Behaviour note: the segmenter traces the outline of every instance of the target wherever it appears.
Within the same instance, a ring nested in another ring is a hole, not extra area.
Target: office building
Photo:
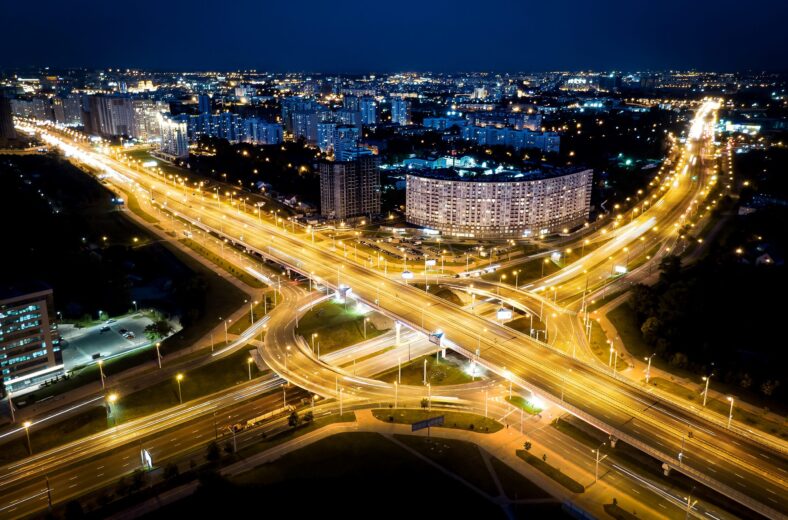
[[[188,142],[188,124],[184,117],[173,117],[160,113],[158,116],[159,120],[161,140],[160,149],[161,154],[170,159],[175,159],[188,157],[189,153]]]
[[[37,287],[15,288],[0,290],[0,371],[2,375],[4,393],[11,392],[17,393],[37,388],[40,384],[63,375],[64,370],[59,337],[55,326],[50,323],[50,316],[54,315],[53,293],[50,288]]]
[[[391,100],[391,122],[400,125],[409,125],[411,122],[411,108],[410,101],[403,99],[404,98],[393,97]]]
[[[370,155],[365,155],[349,161],[323,161],[319,163],[321,202],[321,214],[330,219],[343,220],[355,217],[376,215],[380,212],[380,180],[379,157]]]
[[[406,174],[406,220],[412,224],[439,231],[444,234],[463,238],[488,239],[527,238],[558,233],[584,224],[589,217],[593,170],[576,168],[516,172],[499,169],[491,173],[450,170],[425,171]]]

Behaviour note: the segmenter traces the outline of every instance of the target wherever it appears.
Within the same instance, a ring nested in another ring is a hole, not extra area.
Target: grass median
[[[463,364],[469,362],[455,354],[447,351],[447,356],[438,361],[434,354],[419,357],[403,365],[401,371],[401,384],[418,386],[424,384],[424,362],[427,362],[427,381],[434,386],[463,384],[471,382],[475,379],[465,371]],[[396,367],[376,376],[377,379],[393,382],[397,380],[399,369]]]
[[[471,413],[444,410],[404,409],[372,409],[373,416],[380,421],[402,424],[411,424],[435,417],[444,416],[444,424],[438,428],[448,428],[485,433],[494,433],[502,429],[503,425],[495,420]]]
[[[386,331],[377,329],[370,318],[366,323],[366,335],[365,331],[365,321],[370,317],[357,311],[355,304],[344,304],[329,300],[316,305],[299,320],[299,326],[296,332],[304,337],[311,346],[312,335],[316,333],[315,342],[320,342],[320,350],[321,356],[357,343],[376,337]]]
[[[186,238],[179,241],[212,263],[218,266],[248,286],[255,288],[262,288],[267,286],[264,283],[253,276],[237,265],[227,260],[221,255],[191,239]]]

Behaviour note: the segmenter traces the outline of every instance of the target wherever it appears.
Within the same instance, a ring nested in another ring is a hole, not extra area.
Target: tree
[[[154,342],[170,335],[174,330],[169,321],[161,319],[153,322],[145,327],[144,332],[147,338],[152,342]]]
[[[429,401],[427,398],[423,398],[421,401],[421,406],[423,409],[427,409],[429,405]]]
[[[304,414],[303,419],[304,424],[309,424],[313,422],[314,418],[314,415],[312,411],[308,411]]]
[[[206,450],[206,459],[210,462],[215,462],[219,460],[221,456],[220,448],[218,444],[214,441],[213,441],[207,445]]]
[[[529,452],[532,447],[532,443],[530,441],[526,441],[524,444],[524,449]]]
[[[669,284],[678,281],[681,273],[681,258],[675,255],[670,255],[662,258],[659,265],[660,273],[659,280],[661,284]]]
[[[300,418],[297,412],[293,411],[288,418],[288,423],[291,428],[295,428],[299,423]]]
[[[547,459],[547,457],[546,452],[545,455],[544,453],[542,459],[545,463]]]
[[[771,397],[776,389],[780,386],[780,381],[776,380],[767,380],[761,384],[760,389],[763,394],[768,397]]]
[[[659,318],[652,316],[647,318],[641,327],[641,332],[645,341],[649,344],[653,345],[657,341],[660,330],[661,324]]]
[[[147,474],[141,469],[137,469],[132,475],[132,489],[135,491],[141,489],[145,485],[147,478]]]

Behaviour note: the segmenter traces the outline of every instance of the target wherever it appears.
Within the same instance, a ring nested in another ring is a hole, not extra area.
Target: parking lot
[[[62,348],[64,364],[67,371],[79,366],[94,362],[94,355],[99,353],[101,358],[106,358],[137,348],[142,347],[150,343],[144,333],[145,327],[153,321],[141,314],[132,314],[110,322],[83,328],[78,328],[69,324],[64,324],[59,327],[62,340]],[[127,338],[122,334],[121,329],[130,332],[134,336]]]

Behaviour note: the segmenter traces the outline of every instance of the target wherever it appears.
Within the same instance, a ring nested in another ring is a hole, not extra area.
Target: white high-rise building
[[[188,157],[189,153],[188,142],[188,126],[186,120],[181,118],[173,117],[163,114],[159,114],[161,141],[160,149],[161,153],[172,158],[181,158]]]

